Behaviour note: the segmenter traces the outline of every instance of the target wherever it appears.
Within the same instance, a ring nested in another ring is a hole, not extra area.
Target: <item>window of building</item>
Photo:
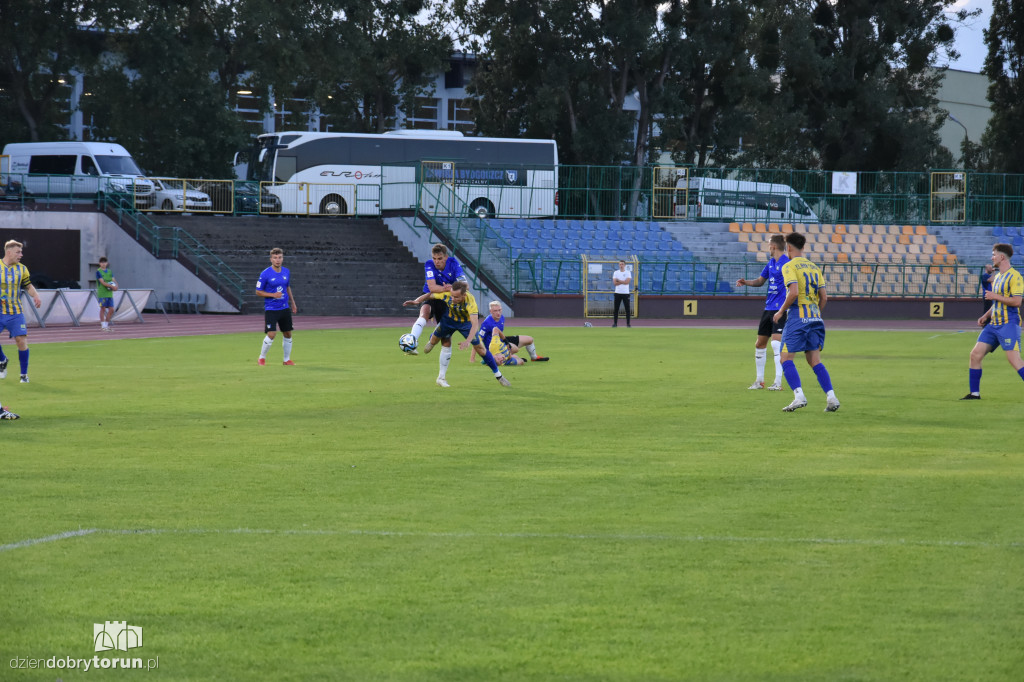
[[[460,131],[469,136],[475,132],[475,126],[467,100],[461,99],[450,99],[448,102],[448,129],[452,130]]]
[[[407,128],[435,130],[438,128],[438,122],[439,100],[435,98],[425,97],[416,97],[412,113],[407,119]]]

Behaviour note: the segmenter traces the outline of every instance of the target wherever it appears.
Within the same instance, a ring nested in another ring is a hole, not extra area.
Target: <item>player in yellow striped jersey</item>
[[[830,376],[819,356],[824,345],[825,329],[821,314],[827,302],[825,280],[819,268],[802,255],[807,239],[800,233],[791,233],[786,236],[786,251],[790,259],[782,268],[783,281],[787,289],[786,299],[773,318],[777,322],[792,306],[795,314],[788,315],[782,337],[781,357],[783,373],[794,394],[794,400],[782,411],[791,412],[806,406],[807,400],[802,390],[800,377],[793,360],[797,352],[803,352],[819,383],[826,396],[826,412],[835,412],[841,407],[832,386]]]
[[[28,269],[21,261],[23,254],[23,244],[12,240],[6,243],[0,274],[0,332],[6,329],[17,345],[21,372],[21,383],[29,383],[28,373],[29,351],[27,336],[27,327],[21,300],[22,288],[30,295],[36,308],[41,307],[41,298],[31,282]],[[6,377],[6,358],[0,367],[0,378]]]
[[[429,353],[436,344],[443,344],[439,359],[439,373],[436,384],[444,388],[449,388],[446,376],[452,353],[451,338],[457,332],[463,335],[466,340],[460,343],[459,348],[464,351],[471,345],[492,371],[496,379],[505,387],[510,387],[510,383],[501,373],[492,354],[480,340],[477,333],[480,327],[477,305],[473,296],[468,291],[468,285],[462,281],[452,282],[450,292],[434,293],[425,293],[413,301],[406,301],[404,305],[420,305],[429,298],[438,299],[445,303],[446,310],[424,348],[424,353]]]
[[[1024,277],[1010,264],[1014,249],[1010,244],[998,243],[993,246],[991,258],[996,272],[991,281],[991,290],[985,290],[985,299],[992,302],[992,306],[978,320],[978,325],[983,328],[970,354],[969,371],[969,393],[960,400],[980,400],[980,384],[982,372],[982,363],[986,355],[998,347],[1002,347],[1011,366],[1024,380],[1024,361],[1021,357],[1020,307],[1024,298]]]

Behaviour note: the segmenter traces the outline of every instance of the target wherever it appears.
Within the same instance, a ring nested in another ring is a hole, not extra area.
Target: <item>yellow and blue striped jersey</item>
[[[799,257],[786,262],[782,268],[782,273],[787,289],[791,284],[796,283],[798,288],[798,296],[796,301],[792,306],[798,313],[800,319],[821,319],[820,306],[819,290],[825,287],[825,281],[821,270],[813,263],[804,257]]]
[[[447,316],[453,321],[461,323],[466,322],[471,322],[471,315],[478,315],[478,309],[477,304],[473,296],[467,291],[461,303],[455,303],[450,292],[432,294],[431,297],[442,300],[446,303],[448,310]]]
[[[31,284],[28,268],[20,262],[8,267],[0,261],[0,314],[9,315],[23,313],[20,297],[21,289]]]
[[[1011,267],[1004,272],[995,274],[992,280],[992,292],[1005,297],[1024,296],[1024,277],[1015,269]],[[1011,323],[1020,325],[1020,311],[1018,307],[1009,306],[997,301],[993,301],[990,323],[997,325]]]

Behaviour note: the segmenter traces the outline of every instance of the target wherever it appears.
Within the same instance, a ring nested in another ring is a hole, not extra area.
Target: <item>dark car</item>
[[[279,197],[269,192],[260,192],[260,185],[254,181],[235,182],[234,191],[234,212],[251,214],[255,213],[274,214],[279,214],[283,208]]]

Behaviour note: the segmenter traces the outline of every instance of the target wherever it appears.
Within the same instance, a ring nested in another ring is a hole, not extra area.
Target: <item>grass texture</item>
[[[843,408],[824,414],[824,397],[806,363],[797,361],[810,405],[786,415],[791,392],[752,391],[754,330],[558,328],[528,330],[551,361],[506,369],[511,391],[457,350],[446,390],[436,387],[437,355],[406,357],[396,348],[400,329],[303,331],[299,320],[292,367],[281,367],[279,339],[264,369],[255,365],[261,334],[36,345],[32,350],[31,385],[0,381],[0,398],[24,418],[1,424],[0,532],[0,679],[332,680],[739,681],[1024,680],[1024,466],[1020,423],[1024,386],[999,351],[986,359],[981,401],[962,402],[974,333],[830,331],[823,355]],[[17,669],[12,659],[158,657],[159,667],[151,671]],[[93,654],[93,625],[110,619],[144,627],[143,648]]]

